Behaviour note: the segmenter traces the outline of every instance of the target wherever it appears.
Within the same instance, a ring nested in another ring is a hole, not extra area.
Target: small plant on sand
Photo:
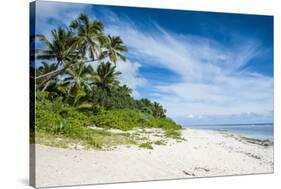
[[[159,141],[155,141],[154,144],[157,145],[165,145],[167,143],[163,140],[157,140]]]
[[[148,143],[143,143],[139,145],[140,148],[151,149],[153,149],[152,143],[150,142],[146,142]]]
[[[170,129],[165,131],[165,136],[171,138],[178,140],[182,140],[183,138],[182,139],[180,130],[174,130]]]

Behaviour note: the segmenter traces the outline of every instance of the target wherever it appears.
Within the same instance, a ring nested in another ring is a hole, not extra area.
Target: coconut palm
[[[85,14],[81,14],[79,17],[70,24],[70,28],[71,28],[77,33],[78,37],[78,43],[80,46],[80,51],[83,55],[84,56],[90,56],[88,57],[94,60],[98,57],[101,51],[101,47],[106,40],[106,37],[103,32],[104,32],[104,27],[102,23],[97,21],[90,21],[89,17]]]
[[[111,66],[113,65],[109,62],[105,63],[101,62],[97,68],[95,75],[93,79],[95,84],[98,88],[105,89],[108,91],[109,91],[110,87],[114,86],[119,84],[119,82],[117,79],[117,78],[121,73],[122,72],[116,71],[116,66]]]
[[[32,56],[34,56],[40,60],[55,61],[55,69],[49,72],[40,75],[36,77],[36,81],[40,79],[40,83],[38,85],[39,88],[43,88],[46,84],[55,79],[68,67],[74,62],[81,58],[80,54],[77,50],[77,39],[71,31],[70,31],[60,27],[51,31],[52,36],[50,41],[46,36],[38,34],[33,37],[39,39],[46,48],[44,49],[35,49]],[[63,69],[59,69],[59,67],[63,67]]]
[[[72,32],[67,30],[60,27],[57,29],[55,29],[51,31],[51,40],[49,40],[46,36],[42,35],[39,34],[34,36],[35,38],[39,39],[42,44],[43,46],[44,44],[45,49],[37,49],[33,52],[37,55],[35,57],[40,60],[55,61],[56,63],[56,68],[57,68],[62,65],[64,65],[72,61],[78,56],[78,53],[76,49],[77,39]]]
[[[86,97],[87,92],[91,92],[91,87],[89,82],[90,78],[94,75],[93,69],[90,65],[86,66],[82,64],[78,64],[66,70],[66,74],[64,77],[62,86],[66,87],[68,92],[68,100],[70,104],[75,105],[78,103],[79,99],[83,98],[81,97]]]
[[[126,60],[125,56],[121,53],[128,51],[127,47],[123,43],[120,37],[113,37],[109,35],[107,37],[104,33],[104,26],[101,22],[95,21],[90,21],[89,17],[83,13],[79,17],[70,24],[70,28],[77,32],[79,39],[79,43],[81,46],[82,55],[86,56],[88,52],[91,59],[95,60],[98,59],[103,59],[107,57],[113,62],[116,63],[119,58],[124,61]]]
[[[123,54],[123,53],[128,51],[128,49],[124,44],[121,38],[120,37],[116,37],[108,35],[107,41],[104,45],[104,49],[101,55],[101,57],[109,57],[109,60],[115,63],[116,63],[118,59],[121,59],[122,61],[126,61],[126,57]]]

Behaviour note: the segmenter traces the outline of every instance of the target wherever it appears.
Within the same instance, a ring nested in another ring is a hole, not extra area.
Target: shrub
[[[127,131],[125,130],[130,130],[136,127],[145,128],[161,128],[167,130],[177,130],[181,128],[181,126],[177,124],[168,118],[165,118],[157,119],[150,115],[136,110],[118,109],[120,110],[110,110],[106,111],[106,110],[99,112],[94,116],[91,118],[93,118],[93,122],[99,127],[108,128],[113,128],[122,130]]]
[[[126,109],[122,110],[118,110],[102,111],[93,116],[93,120],[94,124],[100,127],[107,128],[112,128],[116,129],[125,130],[124,131],[133,129],[135,127],[143,127],[147,126],[147,124],[146,120],[141,117],[139,112],[131,110],[127,110]]]
[[[35,128],[37,129],[41,129],[54,134],[59,134],[58,131],[59,133],[58,125],[61,125],[63,120],[60,115],[59,115],[55,113],[40,109],[37,109],[36,114]]]
[[[175,122],[168,118],[161,118],[163,119],[159,119],[158,127],[166,130],[177,130],[182,128],[181,126],[175,123]]]

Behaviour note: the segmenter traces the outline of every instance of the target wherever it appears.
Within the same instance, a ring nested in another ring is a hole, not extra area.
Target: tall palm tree
[[[128,49],[124,44],[121,38],[120,37],[116,37],[108,35],[107,41],[104,45],[104,49],[101,55],[101,57],[109,57],[109,60],[113,62],[114,63],[116,63],[118,59],[121,59],[122,61],[126,61],[126,57],[123,54],[123,53],[128,51]]]
[[[108,90],[109,92],[110,87],[114,86],[120,83],[119,82],[117,79],[117,77],[122,73],[120,72],[115,70],[116,68],[116,66],[111,66],[113,65],[109,62],[105,63],[101,62],[97,68],[94,78],[93,77],[95,85],[99,88]]]
[[[47,48],[43,49],[37,49],[32,53],[36,54],[36,59],[43,60],[52,61],[56,61],[56,67],[58,67],[62,65],[64,65],[70,62],[78,56],[78,53],[76,49],[77,39],[72,32],[60,27],[57,29],[55,29],[51,31],[51,40],[50,40],[46,37],[43,35],[39,34],[34,36],[36,38],[40,40],[42,44]]]
[[[80,14],[80,16],[75,20],[71,22],[70,27],[71,28],[77,33],[78,37],[78,42],[80,46],[80,51],[83,55],[84,56],[89,56],[89,58],[93,59],[97,59],[101,51],[101,46],[105,43],[106,39],[106,37],[103,32],[104,32],[104,27],[102,23],[97,21],[90,21],[89,17],[88,16],[84,14]]]
[[[38,34],[33,37],[39,39],[46,48],[42,49],[35,49],[31,56],[33,56],[40,60],[55,61],[55,69],[47,73],[36,76],[36,80],[40,79],[40,83],[38,85],[39,89],[43,87],[52,80],[56,79],[60,74],[62,74],[65,69],[59,69],[61,66],[65,68],[71,65],[71,63],[81,58],[80,54],[77,50],[77,37],[70,31],[60,27],[51,31],[51,40],[44,36],[45,35]]]
[[[80,14],[80,16],[70,24],[70,28],[72,28],[77,33],[79,40],[79,45],[81,45],[81,51],[84,56],[90,55],[89,57],[92,61],[96,60],[100,60],[108,57],[110,61],[116,63],[119,58],[124,61],[126,60],[125,55],[124,57],[123,52],[127,52],[128,48],[124,44],[120,37],[113,37],[109,35],[107,37],[104,33],[104,26],[101,22],[95,21],[90,21],[89,17],[84,14]]]
[[[109,108],[108,105],[108,101],[110,100],[112,89],[120,83],[118,82],[117,77],[122,73],[114,70],[117,68],[114,66],[109,62],[105,63],[103,62],[98,65],[97,69],[93,78],[92,78],[94,82],[93,91],[93,99],[92,99],[94,103],[101,106],[105,108]]]

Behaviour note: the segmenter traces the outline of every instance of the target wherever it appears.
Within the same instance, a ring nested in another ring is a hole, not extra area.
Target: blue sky
[[[85,4],[61,3],[38,1],[36,14],[36,32],[49,36],[49,30],[61,26],[66,26],[81,13],[87,13],[91,18],[102,21],[105,26],[106,33],[120,36],[128,47],[127,62],[118,62],[118,69],[123,73],[120,78],[122,83],[126,84],[134,90],[133,94],[135,98],[147,98],[159,102],[168,110],[167,114],[177,121],[186,125],[195,124],[273,122],[273,17],[267,16],[232,14],[156,9],[89,5]]]

